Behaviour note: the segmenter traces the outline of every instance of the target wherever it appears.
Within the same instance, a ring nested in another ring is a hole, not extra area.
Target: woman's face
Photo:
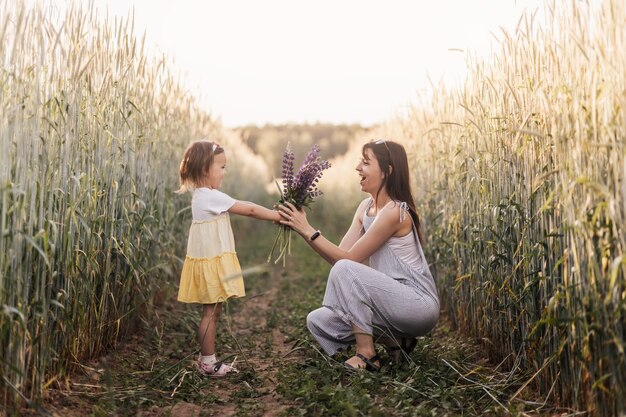
[[[221,188],[223,178],[224,178],[226,170],[226,156],[224,152],[214,155],[211,165],[208,172],[208,186],[213,189],[217,189]]]
[[[377,193],[382,183],[384,176],[375,155],[371,149],[367,148],[364,153],[356,169],[361,178],[360,185],[362,191],[369,193],[373,195]]]

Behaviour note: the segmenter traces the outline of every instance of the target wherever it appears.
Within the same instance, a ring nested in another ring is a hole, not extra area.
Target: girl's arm
[[[355,213],[351,226],[342,239],[339,248],[346,250],[350,248],[360,237],[360,233],[362,226],[362,214],[365,209],[366,204],[369,200],[369,197],[361,202]],[[329,256],[324,252],[316,249],[317,246],[311,245],[314,250],[331,265],[335,263],[335,259]],[[310,235],[307,236],[300,234],[310,243]],[[322,238],[321,236],[316,239],[316,241]]]
[[[279,223],[289,226],[301,235],[310,246],[332,265],[340,259],[349,259],[358,262],[362,262],[370,256],[403,226],[399,221],[399,209],[397,205],[390,205],[379,212],[371,226],[363,236],[359,238],[347,249],[348,240],[352,240],[355,221],[344,238],[345,247],[337,246],[321,236],[311,242],[310,238],[316,230],[308,222],[304,211],[297,211],[293,205],[289,203],[280,207],[283,220]]]
[[[248,201],[236,201],[234,205],[228,210],[229,213],[251,217],[262,220],[266,220],[271,221],[278,222],[283,219],[278,212]]]

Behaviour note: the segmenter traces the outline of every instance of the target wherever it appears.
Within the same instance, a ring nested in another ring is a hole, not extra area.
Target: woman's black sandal
[[[369,359],[359,353],[356,353],[355,356],[362,360],[366,365],[364,369],[368,371],[375,372],[380,372],[380,366],[373,363],[376,361],[380,362],[380,358],[378,354],[376,354]],[[351,365],[344,361],[344,366],[351,371],[355,371],[364,368],[355,367]]]
[[[405,337],[399,339],[399,345],[393,346],[384,345],[385,349],[392,360],[392,362],[397,364],[402,363],[407,356],[415,349],[417,342],[417,338],[403,338]]]

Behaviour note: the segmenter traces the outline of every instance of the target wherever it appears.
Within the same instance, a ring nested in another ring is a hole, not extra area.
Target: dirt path
[[[275,392],[277,379],[277,361],[287,361],[295,359],[287,357],[291,349],[285,341],[285,336],[279,328],[271,328],[268,324],[268,314],[271,307],[276,301],[277,295],[276,281],[271,281],[273,284],[263,292],[253,296],[244,302],[241,309],[232,318],[233,333],[236,339],[248,338],[253,341],[252,346],[257,347],[243,352],[245,357],[238,356],[239,368],[246,369],[256,374],[262,383],[255,389],[263,394],[257,398],[259,416],[274,417],[286,410],[285,401]],[[235,414],[237,410],[236,402],[233,398],[227,403],[221,404],[212,408],[212,414],[225,416]],[[269,353],[261,347],[269,339],[271,343],[271,348]],[[241,382],[233,381],[232,384],[238,384]],[[227,387],[230,381],[225,381]],[[229,389],[230,393],[236,389]]]
[[[188,354],[197,349],[193,336],[200,310],[177,302],[172,298],[156,308],[152,322],[144,324],[144,331],[134,334],[109,355],[82,365],[62,384],[56,384],[50,391],[44,408],[54,416],[115,415],[146,417],[224,416],[238,414],[273,417],[282,414],[291,404],[276,393],[278,366],[298,359],[298,352],[290,353],[292,343],[287,343],[280,327],[269,325],[272,309],[277,302],[280,280],[267,273],[261,278],[257,277],[246,297],[235,301],[222,314],[218,344],[224,354],[232,353],[241,374],[226,378],[203,378],[194,371],[195,354]],[[38,415],[32,410],[27,410],[27,414]]]

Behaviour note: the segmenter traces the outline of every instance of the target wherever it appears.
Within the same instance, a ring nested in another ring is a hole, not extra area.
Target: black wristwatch
[[[316,239],[321,235],[321,231],[320,230],[316,230],[310,237],[310,241],[314,241]]]

